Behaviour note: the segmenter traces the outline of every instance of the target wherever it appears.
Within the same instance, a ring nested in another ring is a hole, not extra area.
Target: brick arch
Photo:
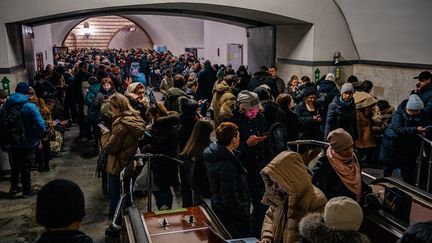
[[[114,36],[121,30],[129,26],[135,26],[144,32],[152,45],[154,43],[151,37],[141,26],[137,24],[133,21],[125,17],[116,15],[108,15],[106,16],[99,16],[86,18],[81,21],[77,24],[68,32],[63,40],[62,45],[68,47],[72,49],[79,48],[95,48],[106,49]],[[88,23],[92,34],[87,37],[84,34],[84,23]]]

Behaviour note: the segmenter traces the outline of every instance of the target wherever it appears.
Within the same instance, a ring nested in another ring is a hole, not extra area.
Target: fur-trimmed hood
[[[302,239],[301,243],[344,243],[348,242],[355,243],[371,243],[367,236],[359,232],[355,231],[345,231],[337,230],[333,229],[325,224],[322,214],[316,213],[312,213],[302,218],[299,224],[299,229],[300,235]]]

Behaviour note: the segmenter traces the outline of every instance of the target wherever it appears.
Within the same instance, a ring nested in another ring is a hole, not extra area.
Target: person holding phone
[[[113,116],[112,131],[104,128],[100,129],[101,133],[101,147],[108,155],[107,168],[109,191],[108,193],[110,202],[109,211],[109,218],[112,219],[120,196],[120,172],[128,165],[129,159],[137,151],[138,143],[138,139],[142,137],[144,133],[144,129],[145,125],[138,111],[134,110],[130,105],[126,97],[116,92],[110,99],[109,103]],[[108,236],[116,236],[119,234],[118,230],[111,227],[106,230],[105,234]]]
[[[256,237],[258,237],[267,207],[261,203],[261,200],[265,190],[264,182],[262,180],[259,173],[271,159],[270,144],[266,134],[269,130],[265,117],[262,113],[262,109],[258,94],[245,90],[240,92],[237,98],[239,104],[237,109],[233,111],[234,115],[233,120],[239,128],[240,136],[240,144],[238,149],[241,153],[240,159],[244,165],[247,171],[249,190],[251,196],[253,207],[252,218],[253,216],[253,231]]]
[[[430,121],[423,109],[424,105],[422,101],[418,95],[412,94],[409,99],[402,102],[399,106],[391,121],[389,127],[385,130],[382,138],[379,156],[380,161],[384,164],[384,176],[392,176],[392,173],[395,168],[400,168],[403,179],[406,182],[414,185],[415,181],[415,173],[416,161],[419,151],[421,140],[418,136],[418,134],[423,134],[429,131],[428,125],[430,125]]]

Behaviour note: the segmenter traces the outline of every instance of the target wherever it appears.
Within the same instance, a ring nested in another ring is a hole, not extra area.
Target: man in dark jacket
[[[212,96],[212,91],[214,84],[216,80],[216,71],[212,68],[210,60],[206,60],[204,64],[204,70],[199,73],[198,76],[198,84],[197,95],[198,99],[203,100],[207,100],[207,102],[211,102]]]
[[[268,71],[266,66],[261,66],[259,71],[254,73],[254,74],[247,87],[247,90],[252,91],[259,86],[265,83],[269,76]]]
[[[286,87],[285,83],[281,78],[277,76],[277,70],[275,66],[273,66],[269,68],[268,72],[270,75],[270,76],[265,82],[271,89],[272,96],[276,99],[279,94],[283,93]]]
[[[84,97],[82,91],[82,82],[86,81],[90,80],[89,79],[92,75],[91,73],[87,72],[88,68],[88,64],[85,62],[81,62],[79,65],[79,70],[75,77],[74,76],[73,91],[75,102],[73,102],[77,105],[78,109],[78,120],[80,131],[80,137],[83,137],[87,135],[85,129],[86,131],[86,128],[84,118]]]
[[[10,148],[11,170],[11,184],[10,193],[15,194],[23,191],[22,197],[29,197],[33,195],[33,192],[31,188],[31,167],[34,159],[35,149],[38,144],[40,137],[45,129],[45,123],[37,106],[31,102],[29,102],[29,85],[25,82],[20,82],[17,86],[14,94],[11,95],[2,109],[9,109],[15,106],[21,106],[19,109],[25,132],[25,144],[19,145],[11,145]],[[21,179],[22,189],[18,185],[20,177]]]
[[[432,120],[432,82],[431,84],[432,79],[432,75],[429,71],[425,71],[421,73],[416,77],[413,78],[418,80],[417,86],[416,84],[417,89],[413,91],[413,93],[417,94],[423,102],[424,104],[424,110],[426,113],[429,119]]]
[[[49,182],[43,186],[38,195],[36,205],[36,219],[37,223],[45,227],[46,231],[41,235],[37,242],[38,243],[91,243],[94,241],[85,234],[79,230],[82,221],[85,215],[85,202],[83,193],[79,186],[73,182],[62,179],[57,179]]]
[[[208,180],[210,185],[212,208],[233,237],[236,238],[250,236],[250,216],[249,212],[250,204],[246,176],[247,173],[239,159],[239,153],[236,149],[240,143],[240,136],[238,128],[235,124],[228,122],[222,122],[216,130],[216,134],[217,142],[211,144],[204,151],[203,156]]]
[[[321,106],[323,109],[323,113],[324,115],[323,120],[325,121],[327,113],[327,109],[329,105],[339,93],[339,91],[336,86],[335,82],[335,78],[334,74],[330,73],[326,75],[325,79],[320,81],[317,88],[318,89],[317,96],[317,101]]]

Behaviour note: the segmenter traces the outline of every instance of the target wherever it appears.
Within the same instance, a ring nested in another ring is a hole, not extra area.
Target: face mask
[[[259,111],[259,108],[252,108],[254,109],[250,109],[245,111],[245,115],[250,119],[254,119]]]

